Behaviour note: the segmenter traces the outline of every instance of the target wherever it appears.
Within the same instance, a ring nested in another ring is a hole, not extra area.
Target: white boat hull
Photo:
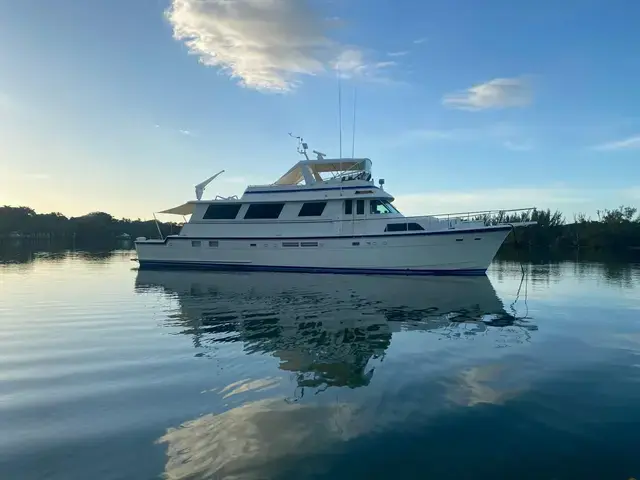
[[[223,270],[318,272],[327,273],[353,273],[423,275],[435,274],[480,275],[484,274],[511,229],[507,226],[467,230],[455,230],[409,234],[397,234],[339,237],[271,238],[202,238],[178,236],[169,237],[161,241],[145,240],[135,242],[140,268],[193,268]]]

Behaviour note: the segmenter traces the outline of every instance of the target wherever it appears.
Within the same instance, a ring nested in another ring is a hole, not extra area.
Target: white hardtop
[[[345,178],[351,177],[370,180],[371,176],[371,169],[372,163],[370,159],[366,158],[345,158],[331,159],[319,158],[315,160],[304,160],[300,161],[290,169],[275,182],[275,185],[297,185],[304,180],[304,185],[312,185],[317,183],[335,181],[341,181]],[[321,173],[334,174],[328,178],[322,178]]]

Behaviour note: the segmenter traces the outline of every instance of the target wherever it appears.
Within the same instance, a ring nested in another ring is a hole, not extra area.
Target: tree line
[[[518,228],[515,233],[511,233],[505,243],[505,248],[521,247],[539,250],[545,249],[558,250],[588,249],[618,251],[633,249],[640,249],[640,217],[635,207],[622,206],[612,210],[605,209],[597,212],[597,219],[592,219],[583,214],[575,215],[571,222],[567,221],[561,212],[536,209],[518,214],[501,213],[495,217],[484,219],[489,223],[506,223],[528,221],[536,221],[536,225],[525,228]],[[13,236],[32,237],[44,236],[48,238],[59,239],[73,238],[78,241],[89,242],[98,242],[113,241],[125,234],[133,239],[140,237],[155,238],[159,237],[158,226],[163,236],[178,233],[180,224],[139,220],[117,219],[105,212],[95,212],[82,216],[69,218],[59,213],[38,214],[30,207],[0,207],[0,237],[9,237]]]
[[[96,212],[77,217],[67,217],[60,213],[37,214],[33,209],[26,207],[13,207],[5,206],[0,208],[0,237],[9,238],[14,237],[39,238],[44,237],[58,240],[73,239],[80,242],[95,243],[113,242],[117,239],[129,236],[132,240],[138,237],[157,238],[159,235],[158,226],[163,236],[178,232],[180,227],[175,223],[166,223],[150,221],[123,219],[117,219],[108,213]]]
[[[565,250],[586,249],[621,252],[636,249],[640,250],[640,218],[637,214],[637,208],[624,205],[611,210],[607,209],[597,211],[597,218],[594,219],[583,214],[575,214],[571,222],[567,222],[563,214],[557,211],[535,209],[531,211],[513,215],[505,214],[498,215],[497,222],[508,223],[526,221],[536,221],[536,225],[516,230],[510,234],[505,243],[506,248],[517,246],[533,249]]]

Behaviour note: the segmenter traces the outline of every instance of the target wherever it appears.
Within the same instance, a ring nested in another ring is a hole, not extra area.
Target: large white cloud
[[[316,75],[326,71],[338,62],[343,63],[347,52],[349,70],[353,73],[370,71],[360,51],[341,46],[327,35],[332,20],[325,19],[311,8],[307,0],[173,0],[166,13],[176,39],[185,42],[191,53],[197,55],[203,64],[220,68],[225,73],[238,80],[241,85],[263,91],[288,91],[295,87],[303,75]]]

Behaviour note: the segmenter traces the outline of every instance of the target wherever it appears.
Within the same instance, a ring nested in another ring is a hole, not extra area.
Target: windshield
[[[370,214],[381,214],[400,213],[391,203],[385,200],[379,200],[370,200]]]

